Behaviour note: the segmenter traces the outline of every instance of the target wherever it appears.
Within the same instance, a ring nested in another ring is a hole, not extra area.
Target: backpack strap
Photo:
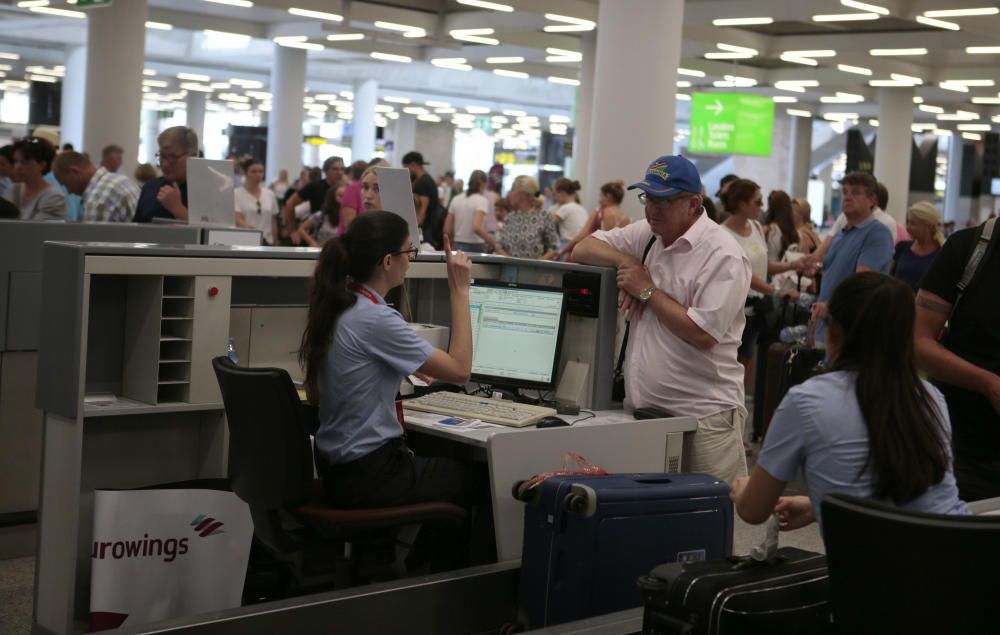
[[[629,336],[631,322],[630,320],[626,322],[626,328],[623,337],[618,360],[615,370],[615,375],[620,375],[622,372]],[[642,261],[644,264],[649,252],[657,239],[655,233],[650,239],[643,252]]]
[[[954,314],[966,290],[974,280],[983,262],[992,251],[997,241],[993,240],[997,217],[992,217],[980,226],[977,239],[962,276],[957,285],[958,292],[949,315],[949,322]]]

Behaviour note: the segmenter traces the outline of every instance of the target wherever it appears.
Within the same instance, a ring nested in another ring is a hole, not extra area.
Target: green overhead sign
[[[735,93],[693,93],[691,102],[689,151],[696,153],[718,153],[769,156],[771,152],[774,105],[772,97]]]

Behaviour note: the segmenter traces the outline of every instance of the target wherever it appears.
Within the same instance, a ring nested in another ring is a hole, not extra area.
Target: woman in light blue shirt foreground
[[[820,520],[820,501],[826,494],[839,493],[867,497],[916,511],[951,514],[970,513],[959,496],[953,472],[948,411],[939,390],[919,378],[914,362],[913,329],[915,310],[913,293],[902,281],[874,272],[853,273],[838,286],[829,302],[828,347],[832,370],[791,389],[775,412],[754,472],[733,484],[732,496],[739,514],[748,523],[761,524],[776,512],[781,529],[795,529]],[[781,493],[801,467],[810,496],[782,497]]]
[[[419,371],[451,383],[466,383],[470,377],[472,344],[469,299],[471,264],[464,252],[452,254],[446,238],[445,248],[451,309],[451,338],[448,352],[436,349],[415,334],[399,313],[384,302],[387,291],[402,284],[411,259],[416,254],[406,221],[391,212],[375,211],[357,217],[342,236],[328,240],[319,257],[311,284],[308,320],[299,356],[306,368],[306,391],[311,402],[318,403],[320,424],[315,437],[315,458],[330,504],[344,508],[376,508],[431,501],[446,501],[469,507],[472,487],[461,464],[446,458],[414,456],[405,443],[404,432],[396,415],[395,399],[402,378]]]

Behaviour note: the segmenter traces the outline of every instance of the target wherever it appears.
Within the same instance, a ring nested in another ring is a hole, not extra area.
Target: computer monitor
[[[555,385],[565,318],[565,297],[562,289],[556,288],[495,281],[477,281],[470,287],[470,302],[473,345],[472,380],[479,383],[520,388],[552,389]]]

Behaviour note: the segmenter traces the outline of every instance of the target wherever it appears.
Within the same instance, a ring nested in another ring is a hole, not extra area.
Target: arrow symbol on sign
[[[704,107],[709,111],[713,111],[717,117],[723,110],[723,106],[717,98],[714,105],[708,105]]]

